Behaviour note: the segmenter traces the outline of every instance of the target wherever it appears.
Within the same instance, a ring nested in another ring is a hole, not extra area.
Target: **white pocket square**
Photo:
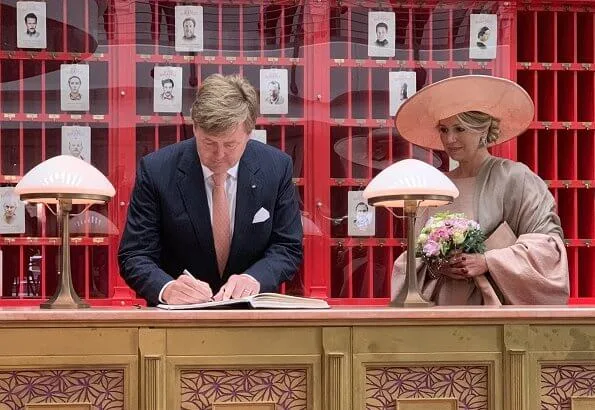
[[[263,222],[269,219],[270,215],[268,211],[264,208],[260,208],[256,213],[254,216],[252,223],[254,224]]]

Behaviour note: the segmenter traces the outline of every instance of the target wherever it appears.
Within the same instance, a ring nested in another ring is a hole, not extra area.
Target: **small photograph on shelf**
[[[70,155],[90,163],[91,155],[91,128],[88,126],[61,126],[61,151],[62,155]]]
[[[254,129],[251,134],[250,137],[252,139],[260,142],[264,144],[267,144],[267,131],[262,129]]]
[[[166,66],[154,66],[154,112],[159,113],[180,113],[182,110],[182,67]]]
[[[390,115],[394,116],[402,103],[416,92],[416,73],[412,71],[389,72],[389,97]]]
[[[202,6],[175,6],[175,51],[180,52],[198,52],[203,50],[203,10]]]
[[[395,57],[395,29],[396,21],[394,12],[369,12],[368,17],[368,56],[373,57]]]
[[[363,197],[363,191],[348,191],[348,236],[375,236],[375,208],[368,204],[367,200]]]
[[[83,64],[62,64],[60,70],[61,98],[61,111],[89,111],[89,65]]]
[[[18,194],[14,191],[14,187],[0,187],[0,201],[2,212],[0,219],[0,234],[16,234],[25,232],[25,207]]]
[[[496,58],[497,54],[497,34],[498,30],[497,23],[497,15],[493,14],[470,14],[470,42],[469,55],[470,59],[491,60]]]
[[[17,22],[16,26],[17,32],[17,47],[25,49],[45,49],[47,46],[46,19],[46,3],[35,1],[20,1],[16,3],[17,13]]]
[[[287,69],[260,69],[260,108],[261,114],[288,114],[288,73]]]

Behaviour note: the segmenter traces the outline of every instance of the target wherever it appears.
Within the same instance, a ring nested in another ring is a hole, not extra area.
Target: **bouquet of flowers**
[[[416,246],[416,256],[421,258],[430,266],[438,267],[445,262],[457,252],[468,253],[481,253],[485,252],[485,236],[477,222],[466,218],[463,213],[456,213],[445,212],[435,214],[426,224],[419,235]]]

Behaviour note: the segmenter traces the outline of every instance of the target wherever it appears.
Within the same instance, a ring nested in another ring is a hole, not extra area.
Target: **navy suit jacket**
[[[301,263],[303,254],[302,241],[303,236],[300,212],[292,177],[292,161],[288,155],[270,146],[250,140],[239,163],[234,228],[228,261],[222,277],[218,271],[209,211],[202,169],[197,151],[195,137],[161,149],[142,158],[138,166],[136,180],[129,207],[127,221],[118,252],[120,271],[127,284],[152,305],[159,303],[158,296],[164,285],[187,269],[197,278],[208,283],[215,294],[232,274],[247,273],[260,282],[260,292],[276,292],[282,282],[292,278]],[[265,222],[253,223],[254,214],[264,207],[271,215]]]

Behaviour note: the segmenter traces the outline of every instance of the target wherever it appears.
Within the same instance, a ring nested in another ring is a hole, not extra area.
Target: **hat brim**
[[[395,116],[395,125],[400,135],[411,143],[436,150],[444,150],[437,126],[439,121],[460,113],[470,111],[480,111],[490,115],[500,120],[500,137],[489,146],[499,144],[517,136],[528,128],[534,116],[534,104],[527,92],[519,85],[512,81],[498,77],[479,75],[467,75],[448,78],[426,86],[406,100],[400,107]]]

